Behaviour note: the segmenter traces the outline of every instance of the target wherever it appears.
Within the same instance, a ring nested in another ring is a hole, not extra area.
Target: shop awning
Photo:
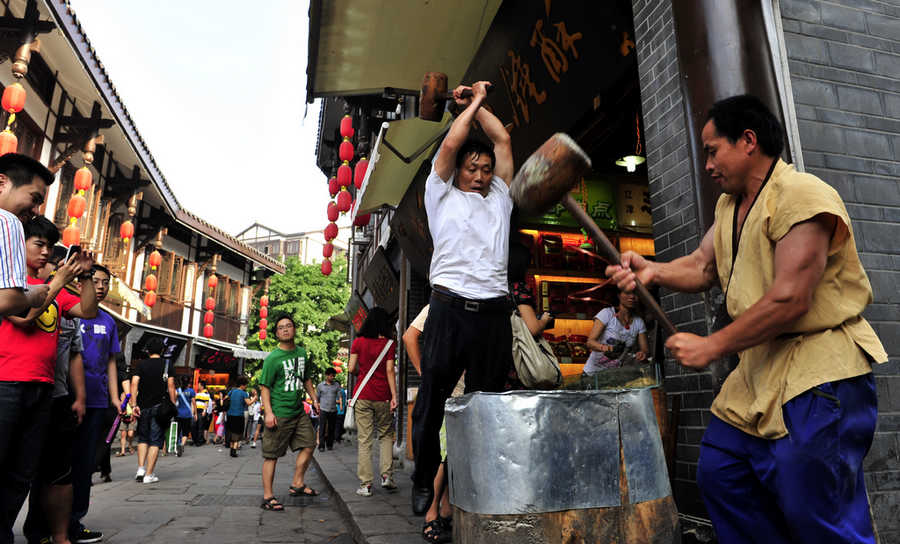
[[[196,337],[193,341],[194,346],[203,346],[214,350],[232,353],[236,356],[235,350],[242,350],[246,348],[237,344],[206,338]]]
[[[140,293],[130,288],[117,277],[113,276],[110,280],[110,286],[107,299],[112,302],[116,302],[120,304],[127,303],[147,319],[151,319],[151,310],[142,300]]]
[[[307,102],[317,97],[339,95],[380,94],[387,87],[412,90],[420,89],[425,72],[436,71],[447,73],[450,87],[459,84],[501,4],[501,0],[459,0],[451,2],[419,0],[312,0],[310,6],[309,55],[307,73]]]
[[[358,205],[354,215],[369,213],[385,205],[395,207],[399,204],[415,175],[423,163],[432,155],[442,136],[451,122],[452,116],[446,112],[442,121],[437,123],[416,118],[387,123],[383,123],[372,154],[362,187],[357,196]]]

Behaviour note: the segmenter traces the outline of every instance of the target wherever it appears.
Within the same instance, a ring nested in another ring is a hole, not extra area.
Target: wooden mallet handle
[[[612,263],[620,266],[621,262],[620,254],[596,223],[574,199],[570,194],[566,194],[562,200],[563,205],[582,227],[584,227],[591,237],[599,246],[600,253]],[[636,279],[635,294],[645,307],[651,312],[661,325],[670,335],[678,332],[674,325],[653,297],[641,282]]]

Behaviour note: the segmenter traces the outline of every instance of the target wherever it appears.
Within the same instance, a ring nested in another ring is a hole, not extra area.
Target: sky
[[[329,200],[326,179],[314,163],[319,103],[305,105],[308,26],[308,0],[269,0],[254,3],[232,0],[155,0],[151,2],[112,0],[71,0],[71,4],[158,165],[182,206],[233,235],[257,221],[282,232],[321,230],[327,224],[326,209]]]

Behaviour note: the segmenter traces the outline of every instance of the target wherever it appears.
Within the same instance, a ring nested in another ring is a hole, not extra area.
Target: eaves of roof
[[[286,269],[284,264],[272,258],[253,248],[197,216],[184,209],[180,209],[175,214],[176,219],[191,229],[199,232],[254,261],[277,273],[284,273]]]

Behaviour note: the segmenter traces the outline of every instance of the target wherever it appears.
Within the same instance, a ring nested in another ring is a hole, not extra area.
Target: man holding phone
[[[47,190],[54,180],[53,174],[42,164],[28,156],[14,153],[8,153],[0,157],[0,316],[21,314],[31,308],[39,307],[45,301],[49,288],[41,284],[29,284],[26,280],[25,240],[23,233],[23,225],[39,212],[39,207],[43,204]]]
[[[8,316],[0,324],[0,480],[4,481],[0,489],[0,542],[13,542],[12,526],[34,478],[50,419],[55,376],[60,317],[93,318],[97,312],[97,299],[93,289],[82,283],[80,298],[65,291],[64,286],[92,265],[91,253],[78,253],[61,266],[49,284],[49,294],[40,307],[31,309],[24,317]],[[43,216],[35,216],[24,225],[28,285],[46,285],[38,276],[39,270],[47,264],[53,245],[60,239],[57,226]]]

